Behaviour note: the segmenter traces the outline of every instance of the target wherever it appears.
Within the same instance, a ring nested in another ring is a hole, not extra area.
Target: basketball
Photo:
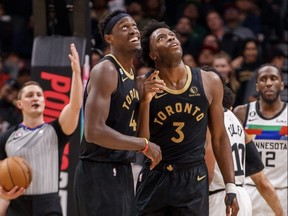
[[[9,157],[0,162],[0,184],[6,191],[10,191],[13,187],[17,186],[27,188],[30,184],[32,180],[32,171],[30,166],[26,160],[20,157]]]

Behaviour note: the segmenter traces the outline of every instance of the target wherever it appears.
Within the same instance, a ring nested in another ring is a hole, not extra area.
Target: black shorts
[[[207,168],[204,162],[181,165],[158,164],[157,167],[150,171],[149,166],[144,166],[139,175],[137,183],[136,196],[136,216],[204,216],[208,216],[209,212],[208,180]]]
[[[62,216],[62,211],[60,202],[60,198],[58,194],[59,193],[50,193],[52,194],[34,195],[27,195],[21,196],[15,200],[11,200],[9,207],[7,211],[6,216]]]
[[[74,183],[74,193],[77,212],[79,216],[135,216],[135,202],[132,169],[130,163],[105,163],[86,160],[80,160],[75,170]]]

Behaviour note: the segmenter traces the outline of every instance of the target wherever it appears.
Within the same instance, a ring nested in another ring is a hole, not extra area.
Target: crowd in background
[[[237,95],[235,106],[257,99],[258,95],[255,89],[255,71],[261,64],[272,63],[284,72],[285,89],[282,94],[282,99],[288,101],[287,91],[288,69],[287,55],[288,49],[288,33],[287,0],[281,0],[171,0],[91,0],[89,3],[91,15],[91,68],[106,54],[109,53],[108,47],[103,41],[97,27],[100,18],[108,12],[121,8],[126,10],[136,22],[140,30],[152,19],[165,22],[176,31],[183,48],[183,60],[185,64],[194,67],[200,67],[204,65],[213,66],[223,74],[227,83]],[[17,96],[17,92],[23,83],[31,79],[31,60],[33,44],[33,25],[34,19],[32,9],[32,0],[0,0],[0,133],[4,131],[10,126],[20,121],[21,117],[20,113],[14,105]],[[138,74],[151,70],[135,58],[135,68]],[[49,33],[58,34],[50,29]],[[53,22],[57,24],[57,18]]]

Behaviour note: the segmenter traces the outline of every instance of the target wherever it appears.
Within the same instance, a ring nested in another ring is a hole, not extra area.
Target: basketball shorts
[[[105,163],[88,160],[80,160],[75,170],[74,183],[74,192],[76,209],[78,216],[117,216],[135,216],[135,204],[133,180],[132,168],[130,163]]]
[[[214,193],[209,196],[209,216],[226,216],[226,206],[224,201],[226,194],[225,189],[222,189],[224,190]],[[237,187],[237,199],[239,206],[239,211],[237,215],[240,216],[252,216],[252,206],[251,201],[249,195],[245,189],[245,188],[238,186]]]
[[[209,212],[208,197],[208,186],[207,169],[204,162],[198,162],[200,163],[186,164],[159,164],[152,170],[145,164],[138,177],[136,193],[136,215],[139,216],[185,216],[208,216]]]
[[[247,191],[250,196],[252,202],[253,212],[253,216],[264,216],[262,215],[269,216],[273,216],[275,215],[270,207],[266,202],[265,200],[260,194],[256,187],[251,185],[245,185],[245,187]],[[280,201],[285,214],[286,216],[287,214],[287,188],[279,189],[277,189],[275,188],[277,194]]]
[[[24,195],[14,200],[11,200],[10,204],[7,211],[6,216],[62,216],[62,211],[60,202],[60,198],[58,194],[59,193],[50,193],[52,194],[34,195]]]

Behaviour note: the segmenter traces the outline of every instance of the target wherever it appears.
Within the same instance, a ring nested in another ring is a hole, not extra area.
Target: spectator
[[[235,71],[232,66],[231,63],[231,59],[229,55],[224,52],[221,52],[214,55],[213,67],[216,69],[223,75],[226,85],[233,90],[234,93],[238,91],[239,85],[239,83],[236,78]]]
[[[254,73],[255,75],[255,71],[261,64],[261,55],[259,50],[257,41],[253,39],[249,39],[244,42],[242,53],[241,56],[240,56],[232,61],[232,65],[234,69],[235,67],[236,75],[237,79],[240,84],[237,94],[235,105],[239,105],[248,102],[248,98],[245,98],[245,93],[248,81],[253,77]]]
[[[0,90],[0,134],[4,132],[12,126],[19,123],[22,119],[22,117],[21,113],[17,107],[16,106],[15,101],[17,97],[19,86],[16,81],[16,80],[12,79],[8,79],[10,80],[5,81]]]

